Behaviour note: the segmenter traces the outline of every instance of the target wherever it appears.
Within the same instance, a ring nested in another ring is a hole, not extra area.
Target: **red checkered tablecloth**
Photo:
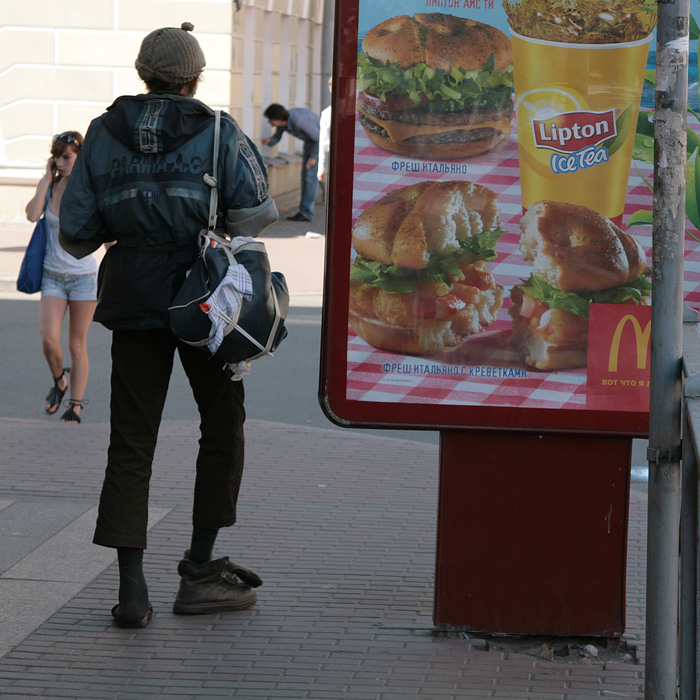
[[[361,339],[348,327],[348,367],[346,396],[348,400],[416,403],[583,409],[586,403],[586,369],[543,372],[526,367],[510,343],[511,324],[507,309],[510,305],[508,289],[530,276],[533,267],[524,261],[519,249],[519,222],[522,215],[516,135],[512,135],[496,148],[475,158],[451,162],[416,161],[392,154],[372,144],[357,120],[355,126],[355,158],[353,196],[353,222],[366,207],[391,190],[424,180],[469,180],[486,186],[497,193],[502,227],[505,233],[498,243],[496,260],[488,264],[495,278],[507,290],[504,304],[493,324],[452,351],[428,357],[403,356],[376,349]],[[632,161],[623,224],[635,210],[652,208],[651,193],[644,180],[650,181],[654,169],[646,163]],[[688,303],[700,305],[700,243],[686,236],[685,296]],[[651,226],[637,226],[628,230],[644,247],[651,266]]]

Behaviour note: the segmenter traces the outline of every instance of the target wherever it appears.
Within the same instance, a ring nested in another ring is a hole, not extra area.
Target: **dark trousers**
[[[167,329],[114,331],[112,341],[111,410],[111,430],[107,467],[100,500],[94,544],[112,547],[146,548],[149,486],[153,456],[172,369],[174,354],[177,350],[200,413],[200,437],[194,493],[193,526],[219,528],[233,525],[236,518],[236,504],[242,475],[244,458],[244,393],[242,381],[233,382],[223,363],[180,341]]]

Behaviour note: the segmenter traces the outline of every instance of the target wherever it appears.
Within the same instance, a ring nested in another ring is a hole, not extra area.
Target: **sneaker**
[[[262,580],[255,572],[224,557],[199,566],[187,558],[189,552],[185,552],[185,558],[178,563],[178,572],[181,577],[180,587],[173,608],[174,614],[202,614],[241,610],[248,608],[254,604],[257,599],[254,588],[262,584]]]

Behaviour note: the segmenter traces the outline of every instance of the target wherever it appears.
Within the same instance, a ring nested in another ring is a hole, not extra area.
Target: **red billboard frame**
[[[332,422],[345,427],[445,430],[512,430],[598,434],[640,437],[648,436],[648,411],[637,412],[576,409],[522,408],[514,406],[494,406],[428,403],[396,403],[347,399],[346,393],[348,362],[347,352],[348,330],[349,274],[353,212],[354,133],[356,109],[356,77],[359,9],[359,0],[337,0],[336,5],[331,134],[333,149],[330,161],[330,177],[328,186],[326,256],[319,398],[323,411]]]

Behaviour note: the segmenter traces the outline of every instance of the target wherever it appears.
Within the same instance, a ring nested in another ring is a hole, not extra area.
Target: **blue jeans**
[[[301,200],[299,210],[301,214],[309,219],[313,218],[315,204],[318,188],[318,181],[317,177],[318,165],[318,159],[315,165],[307,170],[306,165],[309,159],[309,155],[304,153],[302,164],[301,183]]]
[[[97,273],[81,275],[60,274],[54,273],[48,270],[43,270],[42,283],[41,290],[43,296],[51,296],[66,299],[69,301],[95,301],[97,298]]]

